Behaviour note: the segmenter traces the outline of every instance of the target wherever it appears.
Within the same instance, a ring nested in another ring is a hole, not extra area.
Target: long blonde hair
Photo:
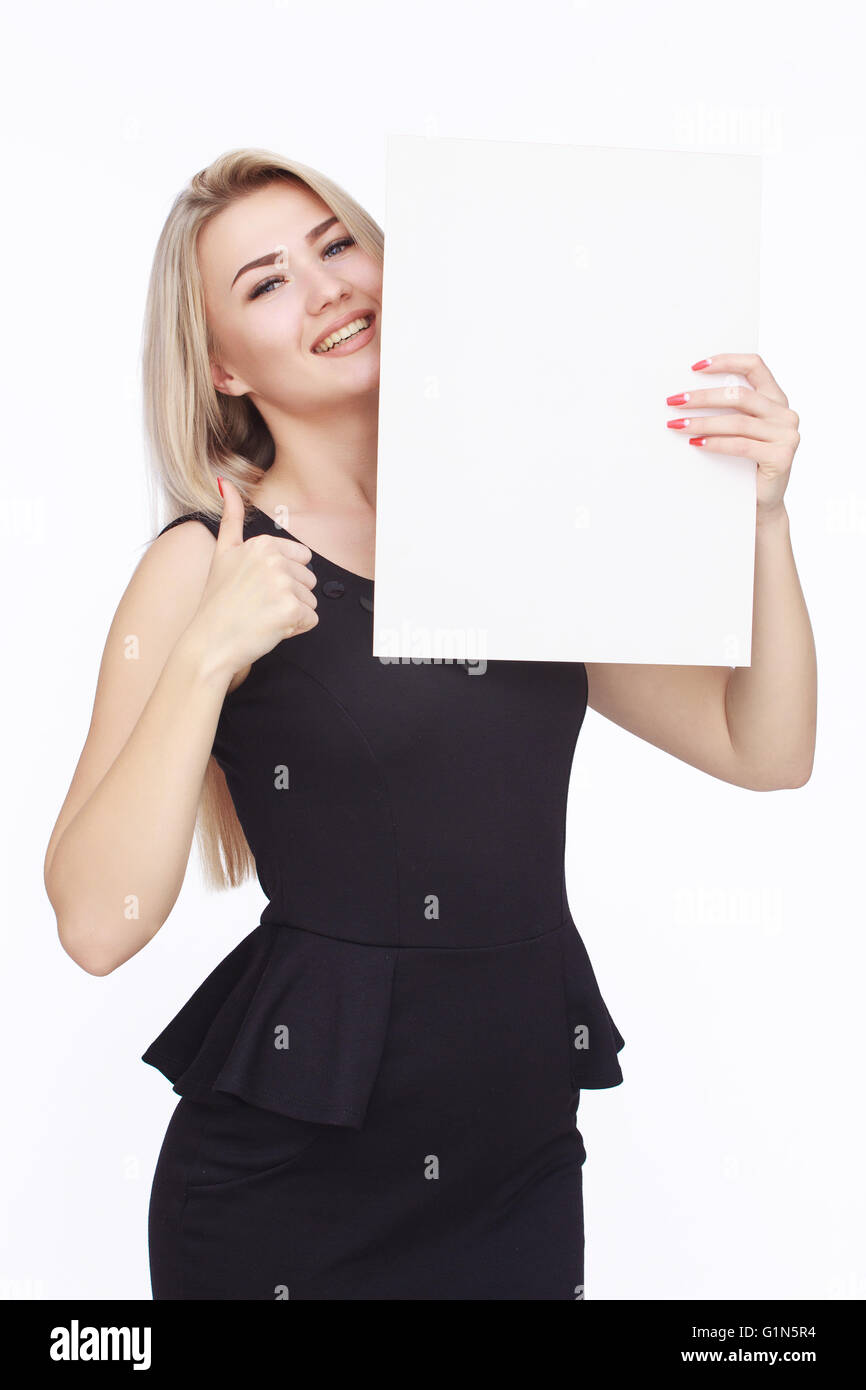
[[[198,235],[204,225],[240,197],[279,179],[306,186],[321,198],[363,250],[383,263],[384,238],[381,228],[357,202],[337,184],[312,168],[260,148],[241,148],[223,154],[191,179],[174,201],[159,238],[150,275],[142,343],[143,415],[151,482],[165,515],[153,525],[154,535],[165,524],[190,511],[206,512],[218,522],[222,514],[216,476],[228,477],[246,499],[274,460],[274,441],[259,411],[247,397],[231,397],[215,391],[209,362],[220,350],[206,320],[203,286],[196,251]],[[196,833],[206,883],[217,890],[233,887],[255,874],[255,861],[237,816],[222,769],[211,754],[207,765],[197,816]]]

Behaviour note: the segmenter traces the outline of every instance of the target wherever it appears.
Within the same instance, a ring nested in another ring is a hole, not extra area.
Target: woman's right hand
[[[227,679],[274,648],[280,641],[311,629],[318,623],[316,595],[312,592],[317,576],[307,567],[313,553],[301,542],[264,535],[243,539],[244,505],[242,495],[228,479],[222,478],[223,512],[211,567],[193,623],[212,653],[219,653],[219,663],[227,671]]]

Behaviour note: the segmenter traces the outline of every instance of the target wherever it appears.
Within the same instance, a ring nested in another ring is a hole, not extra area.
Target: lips
[[[310,349],[311,353],[329,336],[359,318],[368,318],[372,321],[375,317],[375,311],[369,310],[355,310],[346,314],[328,326],[312,344]]]

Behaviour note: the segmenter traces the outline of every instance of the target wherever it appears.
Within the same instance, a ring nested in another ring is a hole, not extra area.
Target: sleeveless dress
[[[165,1134],[152,1185],[148,1231],[153,1296],[171,1299],[428,1300],[570,1300],[583,1297],[584,1249],[582,1167],[586,1154],[576,1120],[581,1090],[618,1086],[623,1039],[606,1007],[567,901],[564,866],[567,793],[574,750],[586,710],[587,677],[584,663],[381,659],[371,654],[374,584],[313,552],[319,624],[255,660],[245,681],[224,700],[213,744],[268,901],[255,928],[217,966],[143,1055],[181,1095]],[[245,519],[244,534],[298,539],[256,509]],[[169,524],[200,520],[216,536],[219,523],[193,511]]]

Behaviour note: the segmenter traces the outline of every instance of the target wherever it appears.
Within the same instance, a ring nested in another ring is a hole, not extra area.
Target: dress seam
[[[502,948],[523,945],[560,930],[566,925],[572,925],[571,918],[564,912],[559,921],[553,925],[533,934],[480,945],[440,944],[434,942],[412,943],[392,941],[388,942],[373,942],[349,938],[345,938],[303,927],[296,923],[281,923],[273,920],[260,925],[277,930],[299,930],[327,941],[334,941],[367,949],[403,951],[419,950],[448,952],[497,950]]]

